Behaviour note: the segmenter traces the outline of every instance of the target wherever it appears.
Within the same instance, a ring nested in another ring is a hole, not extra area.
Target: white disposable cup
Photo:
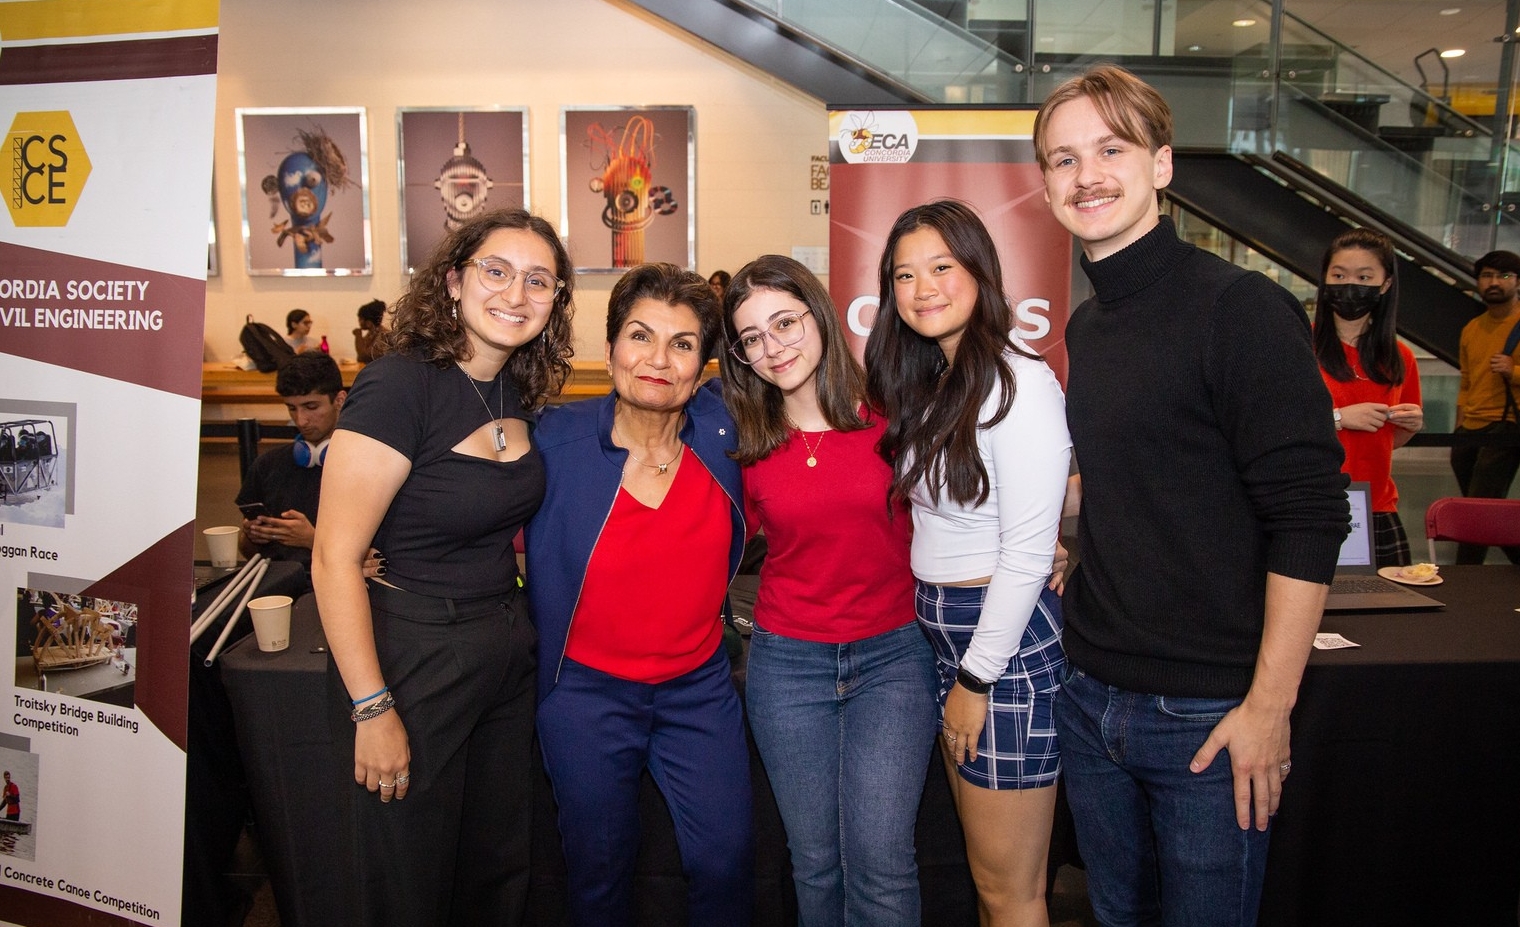
[[[239,526],[218,526],[208,528],[203,531],[208,547],[212,565],[218,567],[230,567],[237,566]]]
[[[251,616],[258,646],[261,651],[272,652],[286,650],[290,642],[290,625],[292,598],[284,595],[257,597],[248,602],[247,608]]]

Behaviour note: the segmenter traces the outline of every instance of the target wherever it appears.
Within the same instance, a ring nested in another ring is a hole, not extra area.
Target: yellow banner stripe
[[[973,110],[938,109],[934,110],[907,110],[915,121],[920,137],[949,136],[990,137],[1029,136],[1033,129],[1035,110]],[[844,126],[850,110],[830,111],[830,136],[835,137]]]
[[[0,2],[0,41],[15,41],[96,37],[140,33],[157,33],[218,28],[219,0],[23,0],[23,2]]]

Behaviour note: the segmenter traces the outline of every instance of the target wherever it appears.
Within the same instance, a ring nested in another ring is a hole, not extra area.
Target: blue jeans
[[[1162,697],[1131,692],[1105,685],[1068,663],[1067,678],[1056,703],[1056,724],[1060,741],[1068,796],[1089,881],[1089,895],[1098,919],[1107,927],[1140,925],[1246,927],[1256,924],[1265,870],[1269,834],[1254,829],[1242,831],[1236,823],[1229,751],[1221,751],[1206,771],[1194,775],[1188,763],[1216,724],[1240,699]]]
[[[835,644],[798,640],[754,628],[749,656],[746,698],[752,732],[769,777],[787,833],[801,927],[918,927],[921,921],[914,838],[915,820],[938,724],[932,651],[915,622],[899,628],[858,642]]]

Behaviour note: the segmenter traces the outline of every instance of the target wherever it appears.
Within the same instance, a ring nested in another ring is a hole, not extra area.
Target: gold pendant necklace
[[[678,449],[675,456],[663,464],[655,463],[656,464],[647,463],[633,453],[626,442],[622,442],[616,431],[615,423],[612,430],[614,439],[618,441],[631,458],[640,465],[657,471],[657,475],[664,475],[670,466],[679,459],[683,451]]]
[[[800,436],[808,453],[806,464],[809,468],[815,468],[817,464],[817,452],[827,432],[820,432],[816,445],[808,443],[807,434],[786,414],[786,421]]]
[[[497,377],[499,408],[497,416],[492,422],[492,433],[496,452],[506,451],[507,444],[500,420],[503,416],[504,410],[504,391],[501,385],[501,370]],[[466,375],[467,379],[489,416],[490,414],[489,406],[472,377],[462,363],[456,361],[456,365]]]

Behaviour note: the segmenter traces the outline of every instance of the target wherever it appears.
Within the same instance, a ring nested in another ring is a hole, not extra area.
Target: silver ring
[[[1291,771],[1292,764],[1291,761],[1286,761],[1279,765],[1281,773],[1285,775]]]
[[[396,785],[404,784],[409,782],[409,774],[401,774],[396,777],[395,782]]]
[[[948,742],[952,743],[956,742],[958,738],[956,734],[946,732],[944,736]]]
[[[381,789],[394,789],[396,786],[396,782],[386,783],[382,780],[377,783]]]

